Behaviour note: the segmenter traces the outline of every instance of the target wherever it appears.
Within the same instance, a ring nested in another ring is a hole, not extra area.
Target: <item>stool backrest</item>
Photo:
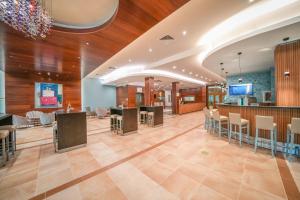
[[[213,116],[214,120],[220,121],[218,120],[220,120],[220,116],[219,111],[215,110],[214,112],[213,110]]]
[[[300,118],[292,118],[291,127],[292,134],[293,133],[300,134]]]
[[[203,109],[206,117],[210,118],[211,116],[210,112],[206,107]]]
[[[241,123],[241,115],[238,113],[229,113],[229,120],[231,124],[233,124],[240,125]]]
[[[257,129],[268,130],[273,130],[274,126],[273,116],[264,116],[256,115],[256,127]]]

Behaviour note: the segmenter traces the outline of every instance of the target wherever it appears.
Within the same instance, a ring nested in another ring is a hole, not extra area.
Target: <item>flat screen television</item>
[[[184,96],[183,99],[184,102],[194,102],[195,100],[195,96]]]
[[[229,88],[229,95],[235,95],[233,96],[240,95],[253,95],[253,86],[250,82],[249,84],[244,84],[230,85]]]

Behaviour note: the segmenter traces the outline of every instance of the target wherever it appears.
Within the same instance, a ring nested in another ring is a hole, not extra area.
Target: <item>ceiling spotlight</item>
[[[194,74],[192,73],[194,72],[189,72],[190,75]]]
[[[256,0],[249,0],[249,3],[252,3]]]
[[[202,79],[203,79],[203,76],[199,77]]]
[[[50,76],[50,72],[48,72],[47,75]]]
[[[188,32],[184,30],[183,32],[182,30],[182,34],[184,37],[187,33]]]
[[[132,62],[132,60],[130,59],[128,59],[128,62]]]
[[[178,67],[174,65],[173,68],[174,69],[176,69]]]
[[[290,72],[289,71],[285,71],[284,74],[285,77],[290,77]]]
[[[80,59],[82,57],[79,56],[76,58]]]
[[[151,52],[154,50],[151,48],[149,48],[148,51]]]
[[[89,42],[86,42],[87,47],[89,44]]]
[[[41,75],[41,72],[38,72],[38,75]]]
[[[194,76],[198,77],[200,75],[197,74]]]
[[[185,72],[185,69],[182,69],[182,72]]]

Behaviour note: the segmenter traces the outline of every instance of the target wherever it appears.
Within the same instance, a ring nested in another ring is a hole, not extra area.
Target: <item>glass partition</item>
[[[0,113],[5,113],[5,74],[4,72],[0,70]]]

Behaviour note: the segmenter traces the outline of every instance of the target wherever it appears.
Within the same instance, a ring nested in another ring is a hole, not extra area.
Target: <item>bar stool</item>
[[[262,116],[256,115],[256,132],[254,148],[255,152],[256,152],[258,140],[259,132],[259,130],[266,130],[270,131],[270,134],[271,146],[272,155],[273,157],[275,153],[276,155],[276,150],[277,132],[277,125],[273,120],[273,116]]]
[[[228,137],[229,141],[230,144],[232,134],[239,135],[239,139],[240,147],[242,144],[242,130],[245,129],[246,129],[247,133],[247,142],[249,145],[249,121],[245,119],[242,119],[239,113],[229,113],[229,133]],[[236,132],[236,128],[239,127],[239,132]],[[232,125],[234,128],[234,133],[232,130]]]
[[[9,152],[9,140],[8,142],[9,136],[9,131],[7,130],[0,130],[0,138],[2,142],[1,145],[2,143],[2,165],[3,167],[6,163],[7,159],[7,156],[6,145]]]
[[[117,118],[117,135],[120,131],[120,133],[123,133],[123,117],[120,115],[118,115]]]
[[[291,144],[293,148],[295,148],[294,139],[295,134],[298,135],[300,135],[300,118],[292,118],[291,123],[292,124],[288,124],[287,129],[287,153],[288,153],[290,146]]]
[[[3,125],[5,126],[0,126],[0,130],[8,130],[10,134],[9,137],[11,137],[10,143],[7,145],[10,145],[12,147],[11,152],[13,156],[15,154],[16,146],[16,126],[14,125]]]
[[[214,110],[212,116],[213,114],[214,132],[217,130],[220,138],[222,134],[222,125],[227,125],[227,127],[226,131],[228,135],[229,121],[227,116],[224,116],[220,115],[218,110]],[[224,131],[224,128],[223,129]]]
[[[154,126],[154,112],[148,112],[147,118],[147,122],[148,126]]]
[[[147,116],[148,112],[146,111],[140,111],[140,120],[141,124],[143,124],[147,122]]]
[[[213,117],[211,112],[209,112],[211,111],[206,108],[208,107],[204,107],[203,112],[204,110],[205,118],[205,129],[208,130],[209,133],[213,128]]]
[[[117,129],[117,116],[119,115],[113,114],[111,115],[110,116],[110,121],[111,131],[116,131]]]

